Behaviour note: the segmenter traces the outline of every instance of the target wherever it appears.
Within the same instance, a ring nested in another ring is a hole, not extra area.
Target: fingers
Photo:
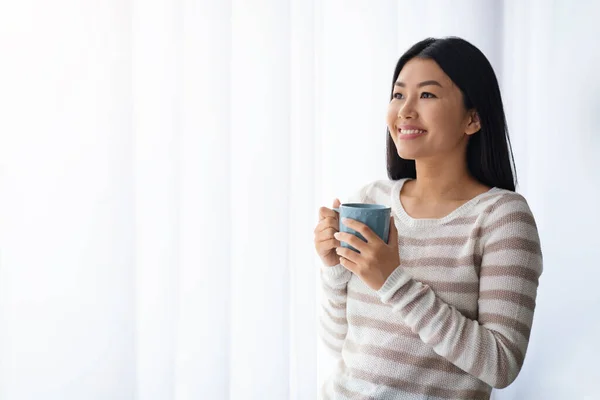
[[[314,231],[315,235],[314,242],[318,246],[320,251],[330,250],[341,245],[339,242],[334,236],[335,233],[338,232],[338,222],[329,217],[320,222],[317,226]]]
[[[325,229],[315,234],[315,242],[322,242],[322,241],[335,238],[335,233],[337,233],[337,229],[333,228],[325,228]]]
[[[338,217],[338,213],[333,210],[326,207],[320,207],[319,212],[319,220],[321,220],[325,218],[333,218],[337,219]]]
[[[358,237],[356,235],[344,232],[338,232],[333,236],[341,242],[344,242],[350,245],[362,253],[367,250],[367,243]]]
[[[397,246],[398,244],[398,233],[393,216],[390,219],[390,228],[389,233],[390,231],[389,237],[388,244],[393,246]]]
[[[326,217],[318,223],[314,230],[315,235],[316,234],[325,230],[326,229],[332,228],[336,231],[338,231],[339,225],[339,224],[338,220],[331,217]]]
[[[338,213],[332,209],[330,209],[326,207],[321,207],[319,210],[319,220],[321,220],[328,217],[338,218]],[[340,200],[336,198],[333,202],[333,208],[337,208],[341,205]]]
[[[368,242],[372,242],[381,241],[378,235],[373,232],[368,226],[358,221],[351,219],[343,219],[343,224],[352,229],[362,234],[362,235]]]
[[[339,259],[340,264],[350,271],[356,274],[358,274],[358,266],[356,262],[351,260],[343,255],[347,255],[351,257],[355,257],[352,254],[346,253],[346,251],[351,253],[358,254],[353,251],[348,249],[340,248],[338,254],[340,256]]]
[[[337,239],[333,238],[325,238],[321,240],[315,240],[319,253],[328,251],[336,248],[341,246],[340,242]]]

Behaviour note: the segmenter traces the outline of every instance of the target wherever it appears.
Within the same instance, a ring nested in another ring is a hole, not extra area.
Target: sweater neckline
[[[412,218],[405,210],[400,199],[400,193],[405,182],[411,178],[404,178],[395,182],[392,188],[391,195],[392,197],[391,202],[394,213],[405,224],[409,226],[432,226],[444,224],[454,219],[464,215],[473,209],[474,206],[479,202],[481,198],[495,192],[499,189],[496,186],[474,197],[457,208],[442,218]]]

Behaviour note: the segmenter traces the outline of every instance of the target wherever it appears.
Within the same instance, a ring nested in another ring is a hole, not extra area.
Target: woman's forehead
[[[450,79],[433,59],[429,59],[417,58],[413,58],[406,63],[402,69],[396,81],[404,84],[408,86],[415,86],[422,82],[434,80],[440,83],[442,87],[447,87],[452,85],[452,81]]]

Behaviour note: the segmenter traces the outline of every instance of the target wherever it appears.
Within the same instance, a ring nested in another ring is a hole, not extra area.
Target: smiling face
[[[405,64],[396,80],[392,99],[388,107],[387,124],[399,156],[409,160],[428,159],[460,155],[464,157],[469,135],[479,131],[480,125],[477,113],[473,110],[466,110],[461,91],[442,70],[435,61],[429,59],[413,58]]]

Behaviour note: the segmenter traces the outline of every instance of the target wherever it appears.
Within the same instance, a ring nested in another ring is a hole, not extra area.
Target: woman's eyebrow
[[[418,84],[417,85],[418,88],[425,86],[432,85],[438,86],[442,88],[442,86],[438,81],[432,80],[428,80],[421,82]],[[396,83],[395,81],[395,86],[404,87],[406,87],[406,84],[402,82],[398,81]]]

